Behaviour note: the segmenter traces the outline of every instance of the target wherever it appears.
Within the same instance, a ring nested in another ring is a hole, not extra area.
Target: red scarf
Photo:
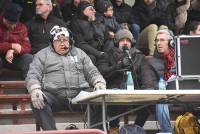
[[[165,65],[164,74],[164,78],[166,81],[173,75],[175,75],[175,72],[172,72],[171,69],[175,66],[175,62],[174,55],[175,52],[173,48],[170,48],[169,51],[169,53],[163,56],[164,60],[164,67]]]

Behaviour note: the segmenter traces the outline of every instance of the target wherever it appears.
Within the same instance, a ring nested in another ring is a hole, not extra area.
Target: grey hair
[[[173,32],[167,29],[161,29],[163,30],[158,30],[156,34],[156,36],[157,38],[157,35],[162,34],[166,34],[168,38],[168,40],[173,40]]]
[[[53,5],[51,0],[43,0],[45,3],[46,4],[50,5],[52,9],[53,7]]]
[[[44,0],[45,3],[48,4],[52,5],[52,1],[50,0]]]

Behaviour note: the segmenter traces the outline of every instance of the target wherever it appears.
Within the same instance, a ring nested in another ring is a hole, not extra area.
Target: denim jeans
[[[170,122],[170,118],[168,104],[156,104],[156,117],[160,126],[161,132],[172,132],[172,128]]]
[[[135,41],[135,47],[138,48],[139,46],[138,47],[139,43],[138,41],[139,41],[140,27],[138,24],[131,24],[130,26],[130,30],[134,37]]]

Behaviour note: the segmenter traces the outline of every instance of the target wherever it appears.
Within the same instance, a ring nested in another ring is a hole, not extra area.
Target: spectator
[[[70,23],[73,17],[76,17],[78,10],[78,6],[81,0],[72,0],[72,2],[70,3],[65,4],[61,9],[63,17],[65,22]]]
[[[83,1],[79,4],[78,15],[79,13],[78,17],[73,19],[71,23],[71,28],[72,32],[73,32],[77,47],[81,48],[82,50],[86,52],[93,62],[95,64],[98,58],[99,58],[104,55],[103,54],[102,48],[104,44],[104,40],[105,26],[98,22],[96,20],[95,14],[96,12],[92,4],[87,1]]]
[[[135,48],[134,43],[134,38],[132,34],[129,30],[124,29],[117,32],[115,38],[116,38],[116,42],[115,47],[108,52],[107,52],[103,58],[99,60],[98,65],[99,70],[103,75],[107,82],[107,86],[109,89],[116,88],[121,89],[125,89],[126,87],[126,80],[127,76],[124,70],[131,70],[135,89],[141,89],[154,88],[152,73],[149,65],[146,60],[144,55],[138,50]],[[136,113],[138,114],[135,123],[136,124],[142,127],[143,127],[144,124],[148,116],[148,111],[147,113],[146,109],[143,109]],[[111,116],[115,115],[117,110],[118,111],[119,111],[131,108],[131,106],[125,107],[127,106],[122,106],[122,108],[119,106],[111,106],[109,111]],[[118,130],[119,124],[119,120],[115,120],[109,123],[111,128],[109,132],[110,133],[116,129]],[[128,48],[128,53],[130,53],[131,59],[129,59],[129,57],[126,52],[124,52],[123,48]]]
[[[200,21],[194,21],[190,23],[188,27],[188,33],[186,34],[193,35],[200,35]]]
[[[157,32],[155,41],[156,43],[156,50],[153,57],[149,59],[149,62],[152,66],[155,73],[157,77],[155,81],[158,83],[159,79],[162,77],[164,77],[166,82],[174,73],[170,72],[175,63],[174,62],[174,51],[173,36],[169,30],[163,29],[165,30],[160,30]],[[156,107],[156,118],[157,118],[160,125],[161,131],[162,132],[167,132],[172,133],[172,128],[170,122],[170,118],[168,104],[157,104]],[[159,87],[156,88],[159,89]]]
[[[48,46],[51,38],[50,31],[51,30],[53,26],[57,25],[61,26],[66,27],[66,26],[65,22],[60,19],[57,18],[53,16],[51,12],[52,12],[52,4],[51,0],[36,0],[35,4],[36,6],[36,15],[32,20],[28,22],[28,26],[29,36],[31,42],[32,48],[32,52],[30,53],[34,54],[41,50],[42,49]]]
[[[187,10],[188,10],[190,6],[190,1],[192,0],[175,0],[175,2],[171,3],[167,8],[166,21],[166,25],[170,28],[168,29],[172,29],[175,34],[179,34],[182,33],[185,26],[185,24],[187,20],[187,13],[188,15]]]
[[[135,4],[132,8],[132,12],[134,21],[140,26],[141,30],[141,32],[139,38],[139,44],[138,48],[146,55],[153,55],[155,48],[155,39],[156,33],[159,27],[165,24],[166,20],[166,18],[162,17],[166,14],[165,13],[162,9],[161,4],[157,4],[157,1],[155,0],[137,0]]]
[[[27,53],[31,52],[31,46],[29,41],[27,29],[25,25],[19,22],[20,17],[22,10],[22,8],[18,5],[19,4],[9,3],[6,8],[4,13],[0,18],[0,57],[1,55],[0,61],[3,63],[0,66],[13,69],[18,69],[22,71],[23,78],[25,78],[30,64],[32,60],[32,55]]]
[[[34,7],[35,3],[35,0],[12,0],[12,2],[19,4],[23,9],[22,13],[21,14],[20,21],[23,23],[28,23],[26,22],[32,19],[32,18],[35,14],[35,5]]]
[[[185,25],[185,29],[184,30],[187,30],[188,26],[190,23],[190,22],[195,21],[200,21],[200,0],[191,0],[190,7],[188,11],[187,21]],[[187,31],[183,31],[185,32]]]
[[[122,29],[121,25],[117,22],[115,16],[113,16],[113,7],[112,3],[108,0],[103,0],[102,2],[97,5],[99,13],[98,15],[97,13],[97,20],[105,25],[106,29],[105,44],[103,48],[104,53],[105,52],[114,47],[114,36],[117,31],[121,29]]]
[[[130,30],[132,33],[136,41],[135,45],[137,45],[140,31],[140,29],[139,25],[135,23],[134,19],[132,19],[132,10],[131,6],[130,6],[123,1],[125,0],[113,0],[113,5],[114,15],[119,24],[120,24],[127,29],[131,29]]]
[[[73,45],[73,42],[66,28],[57,26],[54,26],[50,32],[53,37],[51,45],[37,53],[34,57],[33,61],[30,66],[28,74],[26,78],[27,89],[31,96],[31,106],[36,119],[39,123],[43,130],[51,130],[56,129],[55,122],[52,112],[54,111],[78,109],[76,105],[72,105],[70,100],[78,94],[82,90],[91,91],[95,90],[106,89],[106,85],[105,81],[97,69],[93,64],[89,57],[81,50]]]

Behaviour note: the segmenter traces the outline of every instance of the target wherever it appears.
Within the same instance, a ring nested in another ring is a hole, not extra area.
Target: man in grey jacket
[[[70,100],[74,97],[82,90],[90,91],[106,89],[106,83],[101,75],[90,59],[83,51],[78,48],[74,47],[73,42],[69,35],[69,33],[65,27],[54,26],[49,33],[52,35],[52,44],[38,52],[34,57],[33,61],[30,66],[27,76],[26,81],[28,91],[31,96],[32,105],[31,106],[36,119],[39,123],[43,130],[51,130],[56,129],[55,120],[54,120],[52,112],[66,109],[71,110],[75,106],[70,104]]]

